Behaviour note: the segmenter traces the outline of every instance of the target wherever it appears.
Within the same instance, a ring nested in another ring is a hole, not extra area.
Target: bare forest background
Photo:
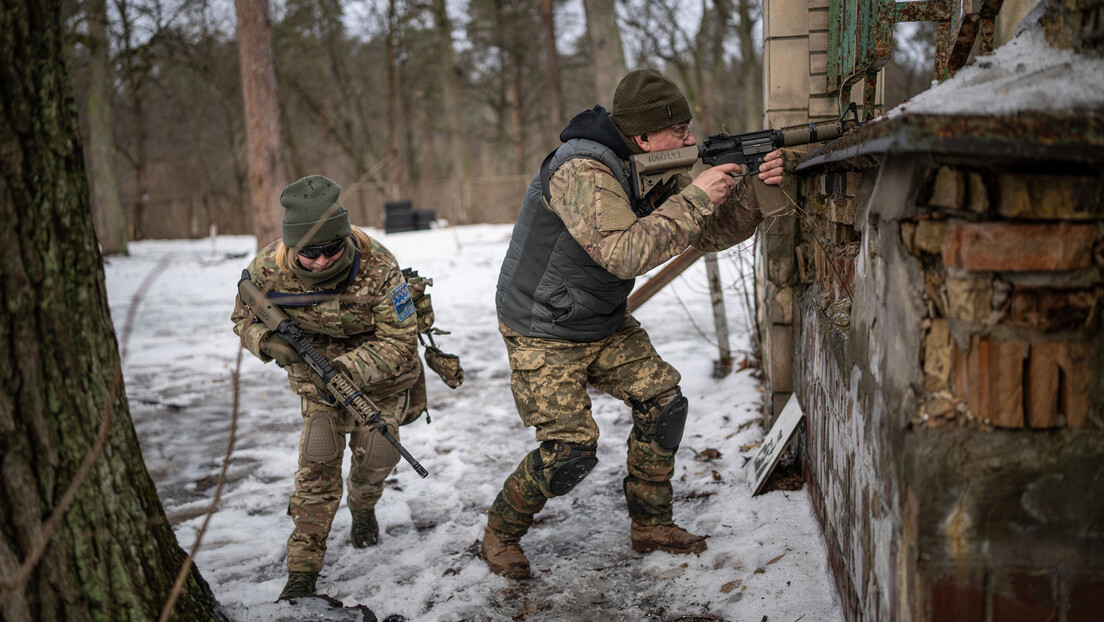
[[[750,131],[762,128],[761,3],[754,0],[294,0],[272,3],[246,0],[67,0],[66,10],[73,89],[77,100],[97,230],[104,254],[125,252],[127,240],[254,233],[249,143],[241,61],[249,41],[244,29],[250,12],[262,29],[270,26],[276,97],[265,132],[281,134],[265,201],[275,200],[282,185],[307,174],[324,174],[343,185],[343,200],[355,224],[382,228],[385,201],[407,199],[453,224],[512,223],[528,180],[545,154],[559,144],[558,132],[576,112],[600,104],[610,109],[615,82],[630,68],[655,67],[682,85],[695,112],[695,135]],[[886,109],[930,86],[933,36],[924,26],[902,31],[884,78]]]

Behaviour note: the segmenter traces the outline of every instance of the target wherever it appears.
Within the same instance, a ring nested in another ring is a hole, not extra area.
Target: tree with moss
[[[0,619],[9,622],[28,620],[156,620],[174,599],[173,620],[224,620],[212,591],[179,546],[144,463],[128,410],[114,328],[108,309],[102,259],[98,248],[67,66],[60,0],[0,0],[0,57],[21,61],[0,63],[0,203],[0,280],[4,306],[0,322]],[[184,567],[180,588],[173,587]]]

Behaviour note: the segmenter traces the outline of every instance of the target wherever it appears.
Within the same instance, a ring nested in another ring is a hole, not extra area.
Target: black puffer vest
[[[500,273],[496,295],[496,307],[500,321],[524,336],[581,342],[596,341],[611,335],[623,321],[627,299],[636,279],[620,279],[595,262],[570,234],[562,220],[544,203],[541,173],[537,173],[528,187]],[[630,154],[603,108],[597,106],[576,116],[560,136],[566,142],[552,155],[547,167],[549,178],[565,161],[582,157],[598,160],[610,169],[630,197],[629,170],[625,163]],[[635,212],[641,217],[651,211],[642,205],[632,205]]]

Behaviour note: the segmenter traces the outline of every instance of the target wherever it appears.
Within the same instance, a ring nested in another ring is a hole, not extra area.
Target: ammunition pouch
[[[566,494],[579,484],[593,469],[598,461],[596,454],[597,445],[588,446],[556,441],[543,441],[540,449],[535,450],[535,465],[542,492],[549,498]],[[553,454],[552,462],[546,465],[541,453]]]
[[[451,388],[456,388],[461,385],[464,379],[464,372],[457,355],[444,352],[437,347],[433,340],[433,334],[450,334],[437,328],[418,335],[419,340],[425,349],[424,356],[426,364]]]

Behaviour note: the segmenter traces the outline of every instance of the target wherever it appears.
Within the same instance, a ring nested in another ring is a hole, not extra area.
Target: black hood
[[[609,113],[601,105],[597,105],[593,108],[583,111],[575,115],[560,134],[560,139],[563,143],[575,138],[584,138],[598,142],[613,150],[616,155],[624,160],[628,160],[632,154],[622,138],[617,128],[613,123]]]

